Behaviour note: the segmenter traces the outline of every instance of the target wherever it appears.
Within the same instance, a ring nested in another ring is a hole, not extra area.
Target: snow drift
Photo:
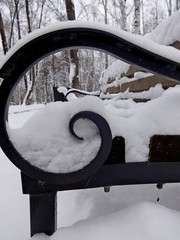
[[[30,239],[35,240],[76,240],[82,239],[91,240],[97,240],[101,239],[106,240],[112,239],[113,240],[133,240],[169,240],[171,239],[176,240],[180,239],[176,236],[180,235],[180,230],[179,226],[180,222],[180,213],[166,208],[157,204],[144,202],[144,203],[137,204],[115,213],[100,217],[82,221],[75,224],[69,227],[59,229],[50,237],[46,236],[43,234],[38,234]]]

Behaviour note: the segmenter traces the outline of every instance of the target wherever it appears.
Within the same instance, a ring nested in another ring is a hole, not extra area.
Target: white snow
[[[42,110],[32,116],[21,129],[8,129],[11,140],[22,156],[32,164],[46,171],[63,173],[78,170],[89,164],[96,155],[99,149],[101,141],[96,126],[89,121],[83,119],[78,121],[75,126],[75,130],[78,135],[84,138],[83,141],[75,138],[70,134],[68,125],[70,120],[77,112],[89,110],[100,114],[107,120],[110,126],[113,136],[124,136],[126,144],[126,162],[143,162],[148,160],[149,146],[150,137],[156,134],[180,134],[180,123],[176,120],[180,118],[180,110],[179,106],[180,98],[180,85],[163,92],[161,85],[157,85],[155,89],[151,90],[147,93],[143,95],[148,95],[148,93],[154,93],[154,97],[151,101],[144,103],[135,103],[132,99],[122,100],[120,95],[113,99],[104,101],[96,97],[88,96],[69,102],[58,102],[49,104]]]
[[[145,35],[148,37],[148,38],[160,44],[164,45],[168,45],[172,44],[177,41],[180,41],[180,10],[179,10],[176,12],[168,18],[166,19],[154,29],[151,33]]]
[[[177,41],[180,41],[180,10],[176,12],[168,18],[166,19],[160,24],[150,33],[149,33],[144,36],[139,36],[139,40],[140,38],[145,39],[140,43],[143,45],[138,45],[158,54],[163,55],[163,50],[161,53],[161,48],[166,52],[167,51],[171,51],[172,47],[163,48],[166,46],[168,46],[172,44]],[[104,71],[99,81],[102,87],[102,91],[104,91],[105,92],[107,88],[112,87],[116,87],[120,86],[124,83],[138,80],[138,79],[150,76],[148,72],[146,76],[145,73],[141,73],[142,75],[135,73],[133,78],[123,77],[122,78],[122,74],[127,72],[130,66],[130,65],[119,60],[116,60],[115,62],[106,69]],[[107,84],[107,82],[109,78],[116,79],[111,84]],[[176,52],[175,52],[171,54],[175,56],[173,57],[180,55],[178,51],[180,51],[175,49]],[[156,43],[161,45],[160,49],[156,48],[158,46],[153,45]],[[154,44],[150,43],[148,39],[152,40]],[[134,38],[138,38],[138,35],[134,35]],[[136,44],[133,39],[132,43],[133,42]],[[165,53],[166,57],[168,58],[166,54],[167,53]],[[169,52],[169,57],[171,53]],[[179,60],[176,62],[180,62]],[[147,45],[150,44],[150,46]]]
[[[99,133],[97,128],[94,123],[93,123],[88,120],[79,120],[75,125],[75,131],[77,135],[84,138],[84,140],[79,140],[70,134],[68,125],[70,120],[77,112],[85,110],[94,111],[104,115],[103,110],[103,105],[101,100],[95,97],[87,97],[80,99],[78,99],[72,102],[58,102],[49,104],[41,111],[40,111],[31,117],[22,128],[11,130],[9,129],[10,137],[15,146],[25,159],[26,159],[32,164],[44,170],[52,172],[59,172],[63,173],[75,171],[80,169],[87,165],[96,156],[101,144]]]
[[[119,136],[123,136],[125,138],[126,146],[126,162],[139,162],[148,160],[149,147],[149,143],[150,137],[156,134],[180,134],[180,125],[177,120],[180,116],[179,103],[180,99],[180,87],[176,86],[175,88],[179,93],[169,93],[165,91],[162,96],[145,103],[135,103],[132,99],[124,100],[116,100],[105,101],[105,107],[111,117],[109,119],[109,123],[111,127],[113,135]]]
[[[44,108],[45,106],[42,104],[36,104],[32,105],[27,105],[29,106],[23,105],[11,105],[11,107],[9,109],[8,122],[10,126],[12,129],[17,128],[21,128],[28,119],[32,116],[38,111]],[[20,119],[19,114],[22,114],[23,112],[23,118],[21,118]]]
[[[121,92],[116,94],[101,94],[101,98],[107,98],[112,99],[110,98],[119,99],[125,99],[129,98],[136,99],[154,99],[160,97],[164,93],[164,89],[162,88],[162,84],[156,84],[155,86],[150,88],[149,90],[140,92],[133,92],[129,91],[129,87],[125,92]]]
[[[81,94],[93,96],[99,96],[100,94],[100,90],[94,91],[89,92],[89,91],[82,90],[74,88],[70,88],[69,90],[66,88],[61,86],[61,87],[58,88],[57,91],[64,94],[69,102],[70,101],[73,99],[77,99],[77,96],[73,93],[76,92],[77,92]]]
[[[95,240],[103,239],[122,240],[179,240],[180,232],[180,206],[179,202],[180,198],[180,184],[167,184],[162,191],[157,191],[154,185],[113,187],[108,195],[102,192],[102,189],[85,190],[65,192],[59,193],[58,206],[58,227],[60,227],[53,236],[49,237],[42,234],[29,238],[33,240],[74,240],[78,239]],[[148,136],[153,133],[172,134],[178,134],[180,130],[179,125],[180,110],[179,106],[180,96],[180,89],[178,86],[167,90],[154,99],[149,102],[137,104],[130,99],[126,101],[120,100],[118,97],[112,100],[104,102],[102,109],[95,106],[89,108],[92,110],[99,111],[106,117],[115,136],[115,133],[122,134],[128,139],[133,138],[127,146],[126,151],[127,158],[131,161],[136,154],[134,146],[139,144],[144,149],[137,157],[143,156],[143,159],[147,157]],[[0,187],[1,191],[0,204],[0,239],[7,240],[27,239],[29,235],[29,214],[28,197],[21,194],[21,188],[19,171],[12,165],[0,150]],[[20,110],[19,114],[10,113],[10,128],[19,128],[19,132],[29,124],[34,122],[32,120],[45,115],[48,120],[57,106],[58,110],[57,104],[50,104],[41,112],[25,112]],[[103,25],[102,29],[109,29],[112,33],[121,35],[125,38],[130,39],[138,44],[158,53],[162,53],[164,48],[164,54],[168,57],[175,59],[179,62],[179,52],[174,50],[170,47],[163,48],[159,45],[140,37],[135,37],[125,32],[117,31],[117,29],[109,28]],[[26,42],[48,31],[52,31],[64,27],[93,26],[91,27],[100,28],[97,23],[88,24],[73,22],[50,26],[50,27],[32,34],[20,42],[8,53],[6,57],[1,63],[1,67],[12,54]],[[30,121],[26,122],[30,115],[34,115]],[[160,202],[155,204],[157,197],[160,197]],[[171,33],[178,34],[179,35],[180,31],[176,30]],[[166,42],[171,41],[170,37],[167,37]],[[81,110],[83,110],[86,104],[82,104]],[[98,104],[102,106],[101,100],[98,100]],[[164,29],[165,35],[167,30],[168,25]],[[36,136],[41,130],[37,129]],[[74,113],[72,104],[70,108]],[[175,23],[179,26],[179,20]],[[60,117],[60,113],[55,113]],[[113,118],[108,118],[110,114]],[[20,127],[24,125],[20,131]]]
[[[29,207],[27,195],[22,195],[21,186],[20,175],[17,169],[5,156],[0,150],[0,188],[2,193],[0,199],[0,238],[4,240],[30,239],[35,240],[55,240],[60,239],[64,240],[89,239],[97,240],[102,239],[103,235],[106,240],[105,232],[107,235],[108,239],[135,240],[143,239],[152,240],[179,240],[180,208],[179,200],[180,192],[180,184],[166,184],[162,190],[156,189],[155,185],[150,184],[146,185],[120,186],[112,187],[109,193],[104,193],[102,188],[85,190],[60,192],[58,195],[58,229],[55,234],[51,237],[40,234],[30,238],[29,227]],[[27,120],[27,112],[22,111],[24,109],[24,105],[21,111],[19,107],[19,114],[10,114],[11,125],[15,128],[15,124],[18,127]],[[178,86],[165,91],[163,95],[167,95],[180,92]],[[28,107],[29,111],[31,107],[32,115],[36,113],[37,106],[32,106]],[[159,202],[156,202],[157,198],[161,198]]]
[[[69,79],[69,83],[71,87],[75,74],[75,69],[76,67],[74,63],[71,63],[70,66]]]
[[[180,62],[180,58],[179,51],[169,46],[164,46],[157,43],[146,37],[133,34],[116,28],[105,24],[95,22],[77,21],[68,21],[64,22],[59,22],[55,24],[51,24],[43,28],[36,30],[33,32],[27,35],[15,44],[15,46],[10,49],[6,55],[1,61],[0,64],[0,68],[4,67],[3,66],[13,54],[27,43],[34,39],[39,37],[44,34],[58,30],[62,29],[77,28],[82,28],[97,29],[103,31],[108,32],[114,35],[122,38],[136,45],[146,49],[159,55],[161,55],[176,62]]]
[[[122,74],[127,72],[130,66],[129,64],[124,62],[120,60],[117,60],[113,63],[106,69],[101,73],[101,78],[100,76],[99,82],[101,86],[101,90],[104,92],[105,92],[107,88],[110,85],[108,84],[107,86],[107,83],[109,79],[110,78],[114,78],[118,76],[119,77],[121,77]]]
[[[138,204],[117,212],[110,214],[107,216],[101,216],[101,217],[83,221],[72,226],[67,228],[62,228],[57,231],[53,236],[48,238],[41,234],[30,239],[35,240],[61,240],[59,239],[68,240],[72,240],[72,235],[74,240],[84,239],[89,240],[101,239],[106,240],[112,239],[115,240],[129,240],[133,239],[144,240],[171,240],[169,239],[177,240],[180,233],[179,222],[180,224],[180,213],[152,203],[145,203]]]
[[[103,89],[107,90],[105,89],[108,88],[113,87],[117,87],[122,85],[122,84],[135,81],[139,79],[146,78],[154,75],[150,73],[140,72],[135,72],[134,75],[135,76],[131,78],[124,76],[125,77],[121,77],[121,74],[115,77],[115,81],[114,81],[111,83],[106,85],[106,88]]]

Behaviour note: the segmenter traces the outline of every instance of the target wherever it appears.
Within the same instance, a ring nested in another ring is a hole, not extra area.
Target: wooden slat
[[[154,162],[180,162],[180,135],[155,135],[150,138],[149,152],[149,161]]]

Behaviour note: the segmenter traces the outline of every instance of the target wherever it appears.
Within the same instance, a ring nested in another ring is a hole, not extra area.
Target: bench
[[[62,24],[56,26],[51,29],[40,30],[33,34],[29,35],[6,56],[1,64],[0,75],[3,81],[0,87],[0,144],[4,152],[9,159],[21,172],[23,194],[29,194],[30,200],[31,236],[37,233],[43,232],[49,235],[53,234],[56,229],[56,195],[57,191],[103,187],[108,191],[109,186],[134,184],[163,183],[180,182],[180,169],[179,152],[175,160],[171,161],[172,153],[172,148],[169,147],[169,154],[163,162],[165,157],[160,149],[167,145],[169,141],[179,142],[179,136],[169,137],[153,136],[151,140],[150,151],[150,160],[146,162],[141,162],[125,163],[125,141],[120,135],[112,139],[111,131],[107,122],[103,117],[95,113],[88,111],[80,112],[73,116],[69,124],[69,128],[74,137],[78,138],[73,129],[74,123],[81,118],[87,118],[94,122],[100,130],[101,140],[101,145],[100,150],[95,158],[86,166],[82,169],[69,173],[53,173],[42,170],[32,165],[25,159],[21,155],[10,140],[8,134],[6,127],[6,122],[8,119],[8,110],[12,93],[20,79],[27,71],[27,70],[39,60],[48,55],[57,51],[69,48],[78,47],[96,49],[106,52],[129,63],[137,65],[146,70],[169,78],[175,81],[180,81],[180,64],[177,62],[156,54],[133,43],[125,37],[121,37],[121,34],[108,28],[86,24],[74,23],[68,25]],[[157,141],[160,145],[159,149],[155,148]],[[174,145],[178,148],[178,144]]]

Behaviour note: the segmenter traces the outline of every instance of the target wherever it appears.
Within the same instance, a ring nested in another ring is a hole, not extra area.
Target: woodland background
[[[2,43],[0,47],[0,60],[6,54],[9,49],[13,47],[15,43],[26,35],[34,30],[59,21],[75,20],[100,22],[137,34],[144,35],[150,32],[165,19],[167,18],[180,8],[180,0],[154,0],[152,1],[144,0],[58,0],[0,0],[0,32]],[[45,58],[39,62],[28,71],[18,85],[16,90],[13,95],[11,100],[11,104],[21,104],[46,103],[53,100],[52,88],[61,86],[77,88],[84,90],[93,91],[99,89],[99,80],[103,71],[109,67],[116,59],[102,52],[84,49],[73,49],[56,53]]]

